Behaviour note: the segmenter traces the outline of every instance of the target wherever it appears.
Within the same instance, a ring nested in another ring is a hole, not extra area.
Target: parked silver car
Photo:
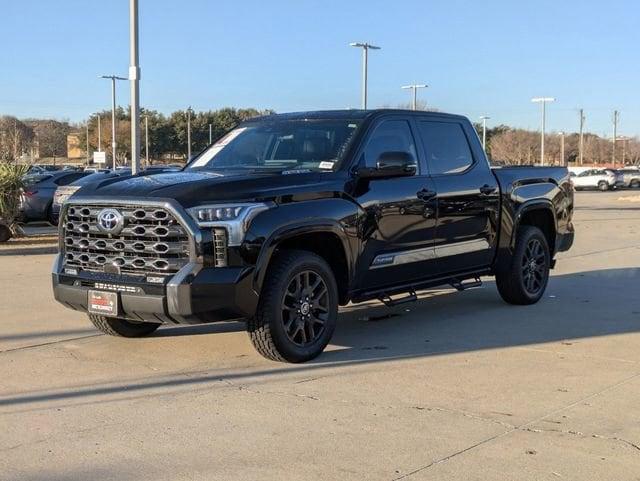
[[[640,168],[627,167],[622,169],[618,171],[622,176],[621,185],[622,187],[633,188],[640,188]]]

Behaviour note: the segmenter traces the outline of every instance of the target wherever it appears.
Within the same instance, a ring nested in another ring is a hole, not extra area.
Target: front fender
[[[356,205],[344,199],[334,198],[299,202],[288,204],[280,204],[277,208],[264,212],[254,219],[245,239],[244,250],[250,257],[255,259],[255,269],[253,287],[256,292],[260,293],[272,257],[279,244],[288,239],[301,235],[313,233],[330,233],[336,235],[340,241],[345,255],[349,279],[351,279],[359,245],[357,234],[357,225],[358,211]]]

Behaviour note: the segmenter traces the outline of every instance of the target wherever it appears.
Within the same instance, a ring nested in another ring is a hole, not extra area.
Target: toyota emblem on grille
[[[98,228],[102,231],[106,233],[112,234],[116,234],[120,232],[123,227],[124,223],[124,218],[122,214],[115,209],[109,208],[101,210],[98,214],[97,219]]]

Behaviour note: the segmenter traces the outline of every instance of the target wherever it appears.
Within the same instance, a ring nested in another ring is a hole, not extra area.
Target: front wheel
[[[329,342],[335,329],[338,309],[338,292],[334,274],[325,260],[311,252],[293,250],[280,253],[268,270],[256,315],[248,321],[248,330],[251,341],[258,352],[270,360],[298,363],[310,360],[321,354]]]
[[[88,316],[95,327],[107,335],[132,338],[147,336],[155,331],[160,325],[159,323],[139,322],[133,322],[122,319],[89,314]]]
[[[550,252],[546,238],[539,228],[532,226],[523,226],[518,233],[515,249],[512,258],[503,261],[498,267],[496,273],[496,283],[501,297],[510,304],[527,305],[536,303],[543,295],[548,282],[550,266]]]
[[[635,179],[630,182],[630,187],[633,188],[639,188],[640,186],[640,181]]]
[[[608,183],[604,181],[600,181],[598,184],[598,190],[603,191],[601,192],[608,191],[609,189],[609,185]]]

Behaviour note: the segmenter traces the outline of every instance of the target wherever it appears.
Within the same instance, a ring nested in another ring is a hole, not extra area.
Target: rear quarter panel
[[[515,234],[520,221],[523,215],[532,209],[549,209],[553,215],[557,234],[563,235],[573,231],[572,221],[573,211],[573,191],[570,181],[569,173],[565,167],[509,167],[493,169],[501,188],[502,202],[501,232],[499,242],[499,249],[513,249],[515,242]]]

